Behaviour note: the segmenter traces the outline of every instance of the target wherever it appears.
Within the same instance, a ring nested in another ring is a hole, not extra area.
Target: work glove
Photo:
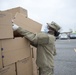
[[[12,27],[14,32],[15,31],[19,28],[19,26],[13,23]]]

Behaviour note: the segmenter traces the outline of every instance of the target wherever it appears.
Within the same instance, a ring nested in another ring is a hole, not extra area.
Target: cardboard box
[[[14,8],[6,10],[5,11],[9,13],[12,13],[12,18],[14,18],[14,17],[17,12],[20,13],[24,14],[26,18],[28,16],[27,11],[27,10],[21,7],[17,7],[15,8]]]
[[[1,49],[1,41],[0,43],[0,68],[2,68],[2,60]]]
[[[14,23],[23,28],[30,31],[35,33],[40,32],[41,32],[41,30],[42,24],[39,23],[29,18],[26,18],[25,15],[18,13],[17,13],[15,17],[15,19],[13,19]]]
[[[36,63],[37,53],[37,48],[31,45],[30,44],[31,50],[32,59],[33,65],[33,75],[39,75],[39,72],[38,67]]]
[[[13,34],[12,25],[12,21],[10,20],[12,20],[11,16],[12,18],[12,15],[8,13],[4,12],[0,12],[0,39],[13,38]]]
[[[17,63],[17,75],[33,75],[33,66],[32,59],[33,58],[29,57],[27,58],[26,58],[18,62]]]
[[[36,62],[34,58],[32,58],[33,64],[33,75],[39,75],[38,72],[38,68],[36,64]]]
[[[31,52],[32,57],[36,62],[37,54],[37,48],[31,45],[30,46],[32,51]]]
[[[16,75],[15,66],[15,64],[11,64],[11,65],[5,67],[1,69],[0,70],[0,75]]]
[[[31,55],[31,51],[29,50],[31,50],[30,47],[30,43],[27,39],[19,37],[19,38],[12,39],[0,40],[1,43],[2,53],[3,66],[5,66],[13,63],[25,58],[29,57]]]

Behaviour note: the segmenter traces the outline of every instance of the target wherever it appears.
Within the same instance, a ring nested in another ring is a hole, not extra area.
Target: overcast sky
[[[28,17],[40,23],[44,26],[47,24],[45,23],[51,23],[51,21],[54,21],[62,27],[62,31],[69,31],[69,29],[71,29],[76,30],[76,0],[0,0],[0,10],[5,10],[16,7],[20,7],[19,6],[24,8],[27,9],[28,13]]]

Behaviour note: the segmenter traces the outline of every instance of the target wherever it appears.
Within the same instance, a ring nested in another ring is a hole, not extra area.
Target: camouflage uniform
[[[54,59],[54,55],[56,54],[55,43],[54,45],[55,39],[56,38],[52,35],[46,34],[48,33],[42,33],[44,32],[35,34],[33,33],[23,29],[20,27],[17,29],[18,34],[19,33],[29,40],[30,40],[31,44],[35,46],[36,48],[37,46],[37,61],[36,61],[39,68],[40,66],[40,75],[53,75]]]

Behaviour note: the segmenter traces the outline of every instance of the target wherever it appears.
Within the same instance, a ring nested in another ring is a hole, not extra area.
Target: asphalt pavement
[[[69,39],[67,40],[56,40],[56,41],[55,45],[56,43],[57,55],[55,57],[55,62],[54,75],[76,75],[76,39]]]

